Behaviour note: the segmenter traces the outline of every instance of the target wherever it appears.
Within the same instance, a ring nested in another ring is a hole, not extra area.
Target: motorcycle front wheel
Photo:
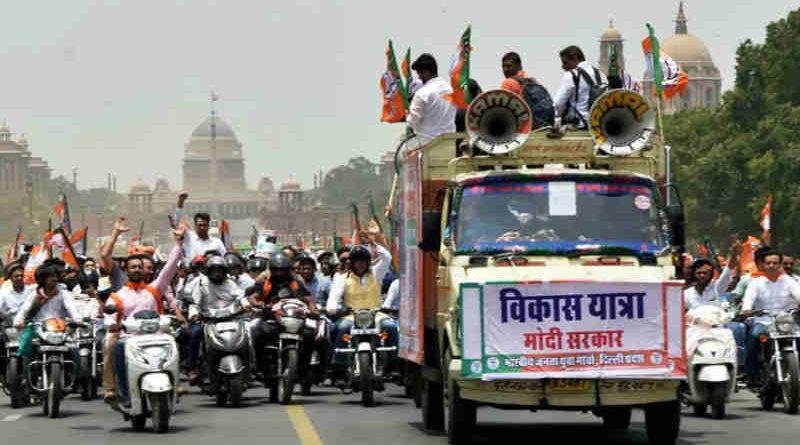
[[[279,399],[280,404],[285,405],[290,403],[295,384],[298,371],[298,360],[299,362],[298,351],[296,348],[291,348],[286,351],[284,366],[280,376],[279,389],[280,392]]]
[[[61,399],[63,390],[63,379],[61,363],[55,362],[50,364],[49,371],[48,389],[45,398],[45,403],[44,407],[46,415],[50,418],[56,418],[59,416]]]
[[[369,351],[362,351],[358,353],[358,363],[360,374],[359,382],[361,391],[362,405],[366,407],[370,407],[374,405],[373,369],[372,366],[372,353]]]
[[[80,359],[81,389],[81,397],[83,401],[88,401],[93,399],[93,393],[92,388],[94,385],[94,381],[91,374],[91,362],[88,356],[82,356]]]
[[[12,408],[16,409],[25,406],[27,394],[25,388],[22,384],[22,380],[20,374],[20,359],[17,357],[9,357],[6,372],[6,385],[8,386],[9,390]]]
[[[784,380],[782,388],[784,407],[784,412],[788,414],[796,414],[798,411],[798,404],[800,404],[800,365],[797,354],[793,352],[785,352],[782,357],[782,368]]]

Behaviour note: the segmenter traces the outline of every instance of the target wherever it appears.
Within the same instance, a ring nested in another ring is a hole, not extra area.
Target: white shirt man
[[[0,319],[7,317],[13,318],[17,313],[29,294],[35,291],[37,285],[26,285],[21,291],[17,291],[13,286],[0,290]]]
[[[209,251],[213,250],[217,251],[219,255],[223,255],[227,252],[225,246],[219,238],[209,236],[205,239],[200,238],[195,231],[187,231],[183,244],[184,254],[184,261],[187,262],[199,255],[204,256]]]
[[[792,309],[800,306],[800,284],[787,274],[780,274],[776,280],[772,281],[766,276],[759,276],[752,279],[745,292],[741,310],[744,311],[761,311],[778,312]],[[768,324],[771,322],[770,317],[764,316],[756,316],[753,321],[763,324]]]
[[[426,82],[417,90],[411,102],[407,122],[416,134],[415,143],[410,148],[416,148],[429,142],[441,134],[455,132],[455,117],[457,108],[443,96],[453,93],[450,83],[441,77],[434,77]]]
[[[560,86],[554,101],[556,116],[562,116],[569,107],[573,107],[583,119],[583,123],[579,124],[580,128],[586,128],[589,121],[589,104],[588,106],[590,86],[584,77],[579,73],[578,68],[586,72],[595,84],[597,83],[595,75],[599,76],[600,80],[600,84],[608,84],[606,76],[599,70],[593,67],[589,61],[583,61],[577,64],[577,68],[564,72]],[[577,79],[578,88],[577,101],[575,93],[576,77]]]
[[[390,285],[385,298],[382,305],[382,309],[398,310],[400,302],[400,287],[399,289],[400,279],[395,279]]]
[[[341,307],[346,288],[348,274],[336,274],[333,279],[330,292],[327,300],[326,307],[326,311],[338,311]],[[378,261],[371,266],[371,271],[376,281],[380,284],[389,270],[392,259],[391,253],[385,248],[379,244],[375,244],[375,254]],[[362,285],[364,284],[368,274],[365,274],[360,280]]]
[[[731,281],[732,275],[732,269],[725,267],[717,280],[710,283],[703,289],[702,294],[698,292],[696,286],[692,286],[684,290],[684,298],[686,310],[690,310],[703,305],[707,305],[720,306],[720,298],[725,292]]]

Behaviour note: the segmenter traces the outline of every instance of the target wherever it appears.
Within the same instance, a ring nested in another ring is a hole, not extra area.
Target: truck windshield
[[[643,253],[655,253],[663,249],[664,245],[652,183],[646,180],[596,179],[564,180],[560,179],[544,181],[489,182],[467,185],[459,190],[450,222],[457,250],[461,252],[487,253],[510,251],[541,251],[555,254],[605,248],[621,248]]]

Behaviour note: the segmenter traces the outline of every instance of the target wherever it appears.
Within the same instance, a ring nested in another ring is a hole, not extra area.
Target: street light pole
[[[33,180],[31,175],[27,175],[25,185],[25,190],[27,195],[28,201],[28,216],[30,220],[33,220]]]

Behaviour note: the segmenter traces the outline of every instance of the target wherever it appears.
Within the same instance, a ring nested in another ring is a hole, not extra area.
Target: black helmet
[[[228,268],[228,264],[225,259],[219,256],[215,255],[208,258],[205,262],[205,267],[207,272],[214,268],[221,268],[227,272]]]
[[[273,255],[270,260],[269,269],[291,269],[292,265],[291,261],[287,255],[282,252],[280,252]]]
[[[243,266],[241,258],[235,253],[230,252],[225,254],[225,260],[229,269],[232,269],[236,267],[241,267]]]
[[[358,260],[363,260],[371,263],[372,256],[371,252],[365,247],[360,245],[356,245],[351,249],[349,259],[352,263]]]
[[[261,271],[265,270],[267,266],[265,258],[255,257],[250,259],[249,259],[247,263],[247,267],[248,271]]]

